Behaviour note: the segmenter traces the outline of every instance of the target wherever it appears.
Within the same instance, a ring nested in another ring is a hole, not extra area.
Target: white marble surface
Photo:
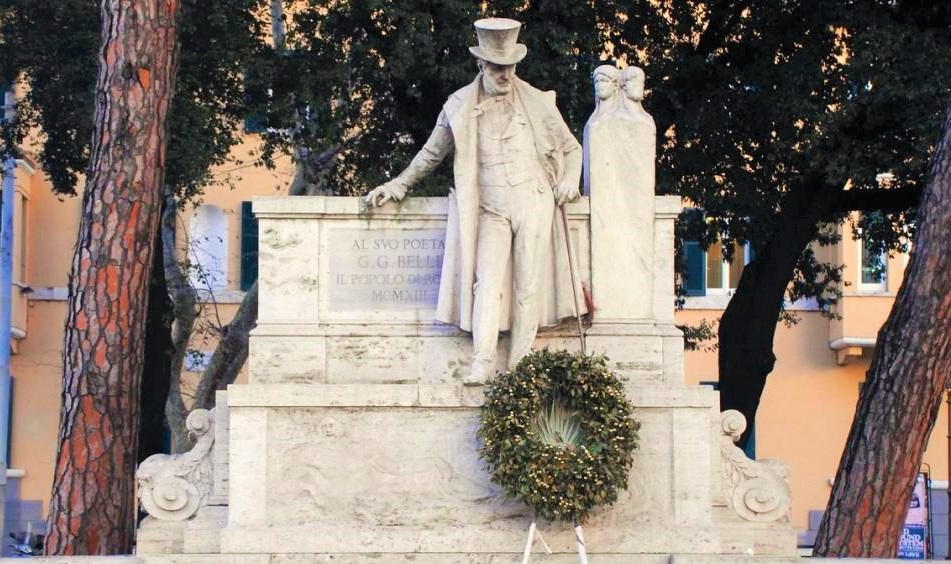
[[[592,262],[592,287],[601,320],[653,319],[655,232],[654,228],[656,133],[653,121],[639,105],[624,96],[621,83],[621,72],[613,66],[601,65],[595,69],[593,76],[597,105],[584,129],[585,191],[591,200]]]
[[[475,435],[482,392],[462,385],[367,384],[269,385],[229,387],[232,434],[256,432],[258,441],[231,441],[232,492],[241,484],[242,496],[233,497],[229,525],[222,535],[222,549],[228,552],[273,551],[296,530],[311,528],[327,533],[298,541],[303,552],[396,552],[503,551],[518,544],[530,519],[524,506],[504,499],[490,480],[478,456]],[[615,506],[598,511],[589,523],[589,543],[607,552],[671,552],[682,546],[698,552],[717,551],[724,540],[712,519],[713,446],[709,436],[716,396],[709,388],[659,385],[631,387],[631,398],[641,425],[642,448],[637,451],[629,487]],[[686,541],[670,531],[686,526],[704,532]],[[476,531],[484,540],[476,547],[465,548]],[[560,543],[570,550],[570,536],[566,531]]]
[[[328,300],[331,311],[435,309],[439,291],[439,284],[445,246],[445,229],[421,229],[408,227],[399,229],[393,228],[370,231],[362,228],[340,228],[328,230],[327,245],[331,252],[328,262],[329,276]]]
[[[383,303],[383,307],[374,308],[353,299],[338,282],[341,274],[350,282],[361,260],[376,261],[385,255],[387,266],[365,269],[376,278],[357,278],[360,292],[368,293],[372,302],[373,292],[395,292],[394,277],[400,275],[407,284],[410,274],[420,274],[419,264],[431,263],[439,254],[433,249],[413,249],[446,231],[448,208],[447,198],[409,198],[398,204],[390,204],[369,210],[360,198],[302,196],[255,198],[253,209],[260,222],[259,259],[260,324],[290,324],[311,322],[328,323],[432,323],[436,312],[431,304],[407,300]],[[581,282],[587,285],[590,271],[588,225],[589,205],[586,199],[566,206],[577,250]],[[502,289],[503,319],[508,319],[512,290],[507,287]],[[434,268],[422,268],[423,273],[433,274]],[[392,245],[396,241],[396,249],[372,247]],[[355,249],[355,243],[368,249]]]
[[[228,388],[230,502],[226,525],[218,537],[201,523],[191,549],[208,551],[217,543],[222,553],[272,555],[267,563],[326,562],[336,555],[345,562],[512,562],[522,549],[529,519],[526,508],[501,498],[477,455],[474,432],[484,390],[461,384],[473,353],[469,333],[434,322],[432,307],[368,308],[333,290],[334,277],[367,256],[398,262],[403,254],[361,254],[378,239],[405,242],[404,233],[431,233],[445,228],[447,208],[445,199],[409,199],[399,205],[388,204],[368,215],[357,198],[262,198],[254,203],[261,222],[261,319],[252,334],[249,383]],[[683,337],[674,324],[673,224],[681,206],[679,197],[654,198],[652,317],[597,316],[587,330],[589,350],[607,353],[642,421],[641,442],[628,487],[615,506],[598,511],[584,530],[593,562],[666,562],[669,554],[683,553],[795,553],[792,527],[746,523],[714,497],[721,491],[717,396],[711,389],[684,385]],[[585,284],[597,267],[590,227],[590,202],[585,199],[568,206]],[[574,561],[571,529],[544,525],[545,536],[559,555],[537,561]],[[574,325],[540,333],[535,346],[577,349]],[[497,358],[505,358],[508,344],[503,335]],[[222,516],[199,514],[206,524]],[[299,556],[280,555],[291,547]]]
[[[39,564],[323,564],[344,562],[351,564],[509,564],[521,557],[521,553],[516,551],[492,553],[481,552],[465,553],[360,553],[346,552],[315,554],[291,553],[285,552],[255,554],[176,554],[125,556],[97,556],[33,557],[30,561]],[[596,553],[589,553],[589,561],[593,564],[804,564],[805,560],[796,556],[745,556],[741,555]],[[550,564],[575,564],[578,560],[577,554],[564,553],[549,555],[543,553],[537,545],[530,562]],[[902,564],[908,560],[888,559],[862,559],[852,558],[832,559],[810,559],[810,563],[826,561],[837,564]],[[15,558],[0,558],[0,564],[19,564],[23,559]],[[945,562],[930,560],[921,562]]]
[[[384,275],[408,277],[416,270],[398,266],[435,260],[435,249],[420,255],[412,249],[435,239],[430,236],[445,228],[447,204],[442,198],[410,198],[398,205],[389,204],[369,214],[359,198],[263,198],[255,201],[254,208],[262,223],[260,292],[262,301],[258,328],[251,334],[251,383],[332,383],[359,382],[396,383],[410,381],[435,384],[456,382],[468,370],[472,355],[471,337],[466,332],[434,322],[431,304],[388,302],[372,309],[334,285],[342,272],[352,280],[353,273],[343,271],[362,260],[387,262]],[[655,197],[653,302],[656,319],[619,318],[597,310],[602,295],[595,291],[593,324],[588,333],[595,350],[608,353],[620,374],[633,380],[682,382],[682,341],[673,323],[674,283],[673,256],[674,220],[681,207],[679,198],[670,196]],[[610,234],[592,235],[589,221],[590,203],[586,198],[568,206],[583,284],[589,287],[592,271],[618,272],[608,256],[592,255],[592,236],[601,236],[602,247],[614,244],[603,240]],[[540,332],[534,346],[578,348],[571,324]],[[509,338],[503,334],[498,346],[496,369],[504,370]],[[361,287],[360,292],[394,292],[393,288],[368,277],[369,287]],[[351,266],[333,266],[342,260]]]
[[[434,127],[424,146],[397,176],[370,191],[365,200],[373,206],[392,200],[401,201],[412,187],[435,170],[445,158],[452,154],[454,181],[446,232],[445,258],[435,318],[473,333],[473,358],[466,380],[482,384],[493,375],[499,330],[509,329],[511,340],[506,366],[512,368],[530,350],[538,327],[552,325],[569,316],[578,317],[586,311],[581,287],[571,283],[579,278],[570,243],[566,245],[561,215],[555,207],[578,199],[582,164],[581,147],[562,117],[553,92],[538,90],[516,76],[516,63],[526,55],[526,45],[515,43],[522,24],[507,18],[491,18],[475,21],[480,46],[470,48],[480,70],[472,82],[451,94],[442,107]]]

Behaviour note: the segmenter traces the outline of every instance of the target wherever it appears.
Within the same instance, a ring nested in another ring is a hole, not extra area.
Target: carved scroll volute
[[[748,458],[744,452],[734,444],[740,437],[746,428],[746,418],[737,410],[728,410],[721,413],[721,445],[723,497],[740,517],[751,522],[773,522],[787,519],[791,503],[791,494],[788,482],[788,470],[782,462],[769,460],[755,461]]]
[[[194,409],[186,419],[186,428],[196,444],[189,452],[174,455],[156,454],[143,461],[136,473],[138,499],[143,509],[151,516],[159,520],[180,521],[191,518],[204,503],[213,486],[213,466],[212,453],[214,445],[214,410]]]

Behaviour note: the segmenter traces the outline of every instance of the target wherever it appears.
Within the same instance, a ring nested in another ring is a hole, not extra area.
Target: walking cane
[[[575,262],[574,251],[571,239],[567,213],[564,205],[560,205],[560,210],[565,236],[571,281],[574,310],[577,321],[578,333],[582,355],[586,355],[585,337],[580,312],[580,306],[578,296],[578,285],[575,274]],[[588,562],[582,529],[580,523],[575,523],[574,529],[580,564],[587,564]]]
[[[575,262],[574,251],[571,239],[568,218],[565,205],[559,206],[564,230],[571,281],[573,303],[574,305],[574,313],[577,320],[578,333],[582,355],[586,355],[586,348],[584,331],[580,311],[580,306],[578,296],[578,283],[576,279]]]
[[[578,297],[578,284],[575,273],[575,256],[570,234],[567,212],[564,204],[559,207],[564,230],[570,274],[574,313],[577,320],[578,334],[582,354],[586,356],[585,336],[580,311],[580,305]],[[523,553],[522,564],[528,564],[533,542],[537,533],[536,522],[533,518],[530,525],[525,547]],[[588,562],[581,525],[576,522],[574,529],[579,556],[580,564],[584,564]],[[541,539],[550,554],[552,550]]]

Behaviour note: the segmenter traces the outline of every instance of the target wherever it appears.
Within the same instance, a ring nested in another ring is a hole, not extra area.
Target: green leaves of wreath
[[[639,424],[632,417],[632,406],[625,396],[623,385],[607,367],[605,356],[589,357],[564,351],[551,352],[546,349],[526,355],[513,370],[499,376],[488,387],[481,413],[482,425],[478,434],[483,443],[480,454],[489,465],[492,481],[502,486],[509,497],[522,499],[540,518],[584,524],[593,508],[616,502],[620,490],[626,489],[634,451],[637,447]]]

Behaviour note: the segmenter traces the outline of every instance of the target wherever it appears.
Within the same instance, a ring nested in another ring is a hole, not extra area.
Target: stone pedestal
[[[346,554],[349,562],[404,555],[444,562],[450,556],[512,554],[521,552],[531,515],[521,503],[505,499],[479,459],[476,432],[483,389],[460,385],[471,359],[471,336],[433,321],[446,210],[445,199],[411,199],[402,204],[368,211],[357,198],[268,198],[255,201],[260,236],[259,323],[252,335],[249,385],[229,388],[230,490],[227,525],[219,538],[222,553],[269,553]],[[756,541],[757,532],[718,517],[720,457],[717,398],[711,389],[683,385],[683,340],[674,323],[673,223],[681,207],[677,198],[657,197],[654,231],[654,278],[648,285],[655,314],[650,318],[627,318],[618,310],[602,320],[596,311],[586,336],[590,352],[606,354],[626,386],[641,424],[641,442],[628,487],[615,506],[598,511],[584,529],[591,555],[745,553],[753,544],[781,554],[793,554],[795,544]],[[584,285],[589,289],[592,271],[606,272],[610,264],[592,264],[593,245],[588,200],[567,207]],[[578,349],[574,324],[541,331],[535,347]],[[568,525],[541,523],[545,538],[556,553],[574,554],[574,538]],[[499,359],[504,359],[507,340],[502,336]],[[638,281],[631,280],[630,291],[638,291]]]
[[[215,482],[195,518],[162,532],[142,528],[157,553],[178,550],[191,554],[272,555],[270,562],[371,562],[464,563],[514,561],[521,552],[532,516],[522,503],[506,499],[479,458],[476,434],[483,389],[460,384],[472,357],[471,335],[433,321],[447,210],[447,200],[420,198],[368,211],[357,198],[290,197],[257,199],[253,207],[260,221],[259,320],[251,338],[249,384],[231,386],[216,410]],[[649,288],[654,315],[634,317],[614,308],[599,317],[597,284],[594,293],[595,312],[585,333],[589,352],[607,354],[612,368],[623,380],[642,428],[628,487],[614,506],[597,510],[583,528],[591,562],[667,563],[669,554],[795,554],[795,536],[787,522],[750,522],[763,516],[735,506],[742,484],[763,472],[776,483],[773,469],[735,455],[734,428],[722,423],[715,391],[683,384],[683,338],[674,325],[674,221],[681,207],[677,197],[657,197],[653,233],[653,280],[610,285],[603,293]],[[609,256],[590,252],[608,232],[590,229],[590,203],[585,199],[567,207],[584,286],[591,290],[592,272],[610,273]],[[538,523],[554,555],[544,559],[550,562],[575,561],[575,537],[567,524]],[[540,331],[535,347],[578,349],[575,323]],[[506,358],[507,336],[502,335],[498,359]]]
[[[499,488],[491,484],[477,453],[476,433],[481,390],[459,385],[396,384],[392,385],[283,385],[232,387],[229,394],[231,414],[231,458],[232,492],[228,525],[222,536],[223,552],[281,552],[289,546],[307,553],[477,553],[518,552],[532,517],[524,504],[506,499]],[[642,425],[643,448],[638,452],[629,488],[614,507],[599,512],[584,528],[591,552],[626,553],[718,552],[722,544],[712,519],[710,419],[714,392],[703,388],[684,388],[677,393],[664,386],[641,386],[632,398]],[[546,540],[558,552],[574,552],[574,541],[569,526],[542,523]],[[683,538],[685,526],[697,534]]]

